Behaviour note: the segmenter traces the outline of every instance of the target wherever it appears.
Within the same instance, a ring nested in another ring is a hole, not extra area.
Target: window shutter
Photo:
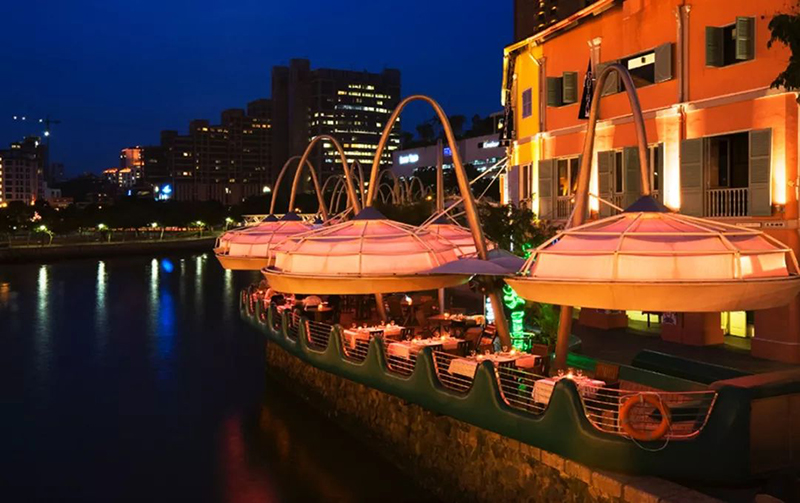
[[[654,72],[655,76],[655,82],[658,83],[667,81],[673,79],[672,68],[672,43],[665,43],[655,48],[655,68]]]
[[[539,169],[538,178],[538,194],[539,200],[538,217],[541,219],[548,219],[552,217],[553,209],[553,197],[554,173],[556,160],[551,159],[546,160],[540,160],[538,165]]]
[[[620,91],[619,77],[617,72],[613,72],[608,75],[601,94],[603,96],[614,94]],[[611,61],[611,62],[600,64],[598,65],[597,76],[599,76],[606,67],[610,64],[617,63],[617,61]]]
[[[623,151],[623,165],[625,170],[624,193],[622,206],[626,208],[635,202],[641,195],[641,171],[638,153],[638,147],[625,147]]]
[[[702,138],[681,141],[680,160],[681,213],[693,216],[702,216],[703,212],[703,172],[704,168],[703,164],[703,148],[704,142]]]
[[[735,56],[737,60],[750,60],[754,58],[754,35],[755,19],[751,17],[737,17],[736,22]]]
[[[720,67],[724,65],[724,57],[723,28],[706,26],[706,66],[716,67]]]
[[[614,151],[603,151],[598,153],[598,196],[605,201],[611,202],[612,196],[612,170],[614,162]],[[599,214],[602,216],[610,216],[612,213],[612,208],[602,201],[599,204]]]
[[[562,105],[562,77],[547,77],[547,105],[551,107],[558,107]]]
[[[567,104],[576,103],[578,100],[577,84],[578,85],[578,72],[564,72],[562,76],[562,100],[563,104]]]
[[[749,216],[771,216],[772,212],[771,203],[771,129],[749,131],[749,191],[748,204]]]

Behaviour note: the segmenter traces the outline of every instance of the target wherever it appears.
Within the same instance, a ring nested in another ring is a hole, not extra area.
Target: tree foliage
[[[530,249],[539,245],[554,234],[554,230],[542,221],[537,219],[534,213],[529,208],[510,205],[496,205],[488,203],[483,203],[479,207],[480,218],[484,225],[484,230],[488,238],[497,244],[501,248],[511,251],[520,256],[526,256]],[[487,225],[490,221],[492,225]]]
[[[771,83],[771,87],[776,88],[782,88],[792,91],[800,90],[800,12],[796,7],[794,12],[790,13],[783,13],[775,15],[768,25],[771,35],[768,45],[769,49],[776,43],[780,43],[788,47],[791,52],[787,66]],[[798,95],[798,103],[800,103],[800,95]]]

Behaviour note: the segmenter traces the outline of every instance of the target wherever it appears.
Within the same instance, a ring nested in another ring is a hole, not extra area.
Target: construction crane
[[[43,124],[45,129],[44,130],[43,135],[46,139],[46,142],[49,148],[49,138],[51,133],[51,129],[53,125],[61,124],[61,120],[56,119],[52,119],[49,114],[44,118],[40,118],[31,120],[25,115],[16,115],[12,116],[13,121],[28,122],[33,122]]]

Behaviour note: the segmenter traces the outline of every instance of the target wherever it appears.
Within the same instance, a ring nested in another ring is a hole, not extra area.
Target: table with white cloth
[[[479,363],[483,361],[490,361],[498,366],[511,365],[522,369],[535,368],[540,362],[542,356],[523,353],[493,353],[495,354],[473,356],[453,359],[450,364],[448,370],[450,374],[455,374],[470,378],[474,378]]]
[[[565,375],[563,376],[555,376],[542,379],[536,381],[533,388],[533,399],[535,403],[548,404],[555,384],[561,379],[571,379],[575,384],[580,394],[585,397],[593,397],[596,393],[596,389],[605,385],[604,381],[593,379],[585,376]]]
[[[423,347],[432,347],[436,349],[454,350],[458,348],[459,339],[449,337],[442,339],[442,338],[419,339],[415,339],[408,341],[393,342],[388,346],[387,351],[388,355],[406,359],[410,359],[418,353]]]
[[[343,333],[346,343],[352,348],[356,347],[357,341],[369,341],[372,333],[379,331],[383,332],[385,338],[393,338],[400,337],[403,327],[399,325],[393,325],[385,325],[345,329]]]

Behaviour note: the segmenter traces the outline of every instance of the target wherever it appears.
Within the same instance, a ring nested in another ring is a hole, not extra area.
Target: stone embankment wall
[[[448,417],[434,413],[390,395],[315,368],[289,354],[275,344],[266,343],[267,370],[279,381],[292,388],[315,406],[374,447],[392,462],[415,478],[420,485],[433,492],[444,501],[474,502],[626,502],[630,503],[685,502],[710,502],[718,501],[669,481],[648,477],[632,477],[593,469],[548,452]]]
[[[0,264],[7,263],[46,262],[65,259],[88,258],[105,258],[117,256],[190,251],[210,251],[214,245],[216,237],[205,237],[194,239],[180,239],[157,241],[138,241],[114,243],[87,243],[63,245],[0,248]]]

